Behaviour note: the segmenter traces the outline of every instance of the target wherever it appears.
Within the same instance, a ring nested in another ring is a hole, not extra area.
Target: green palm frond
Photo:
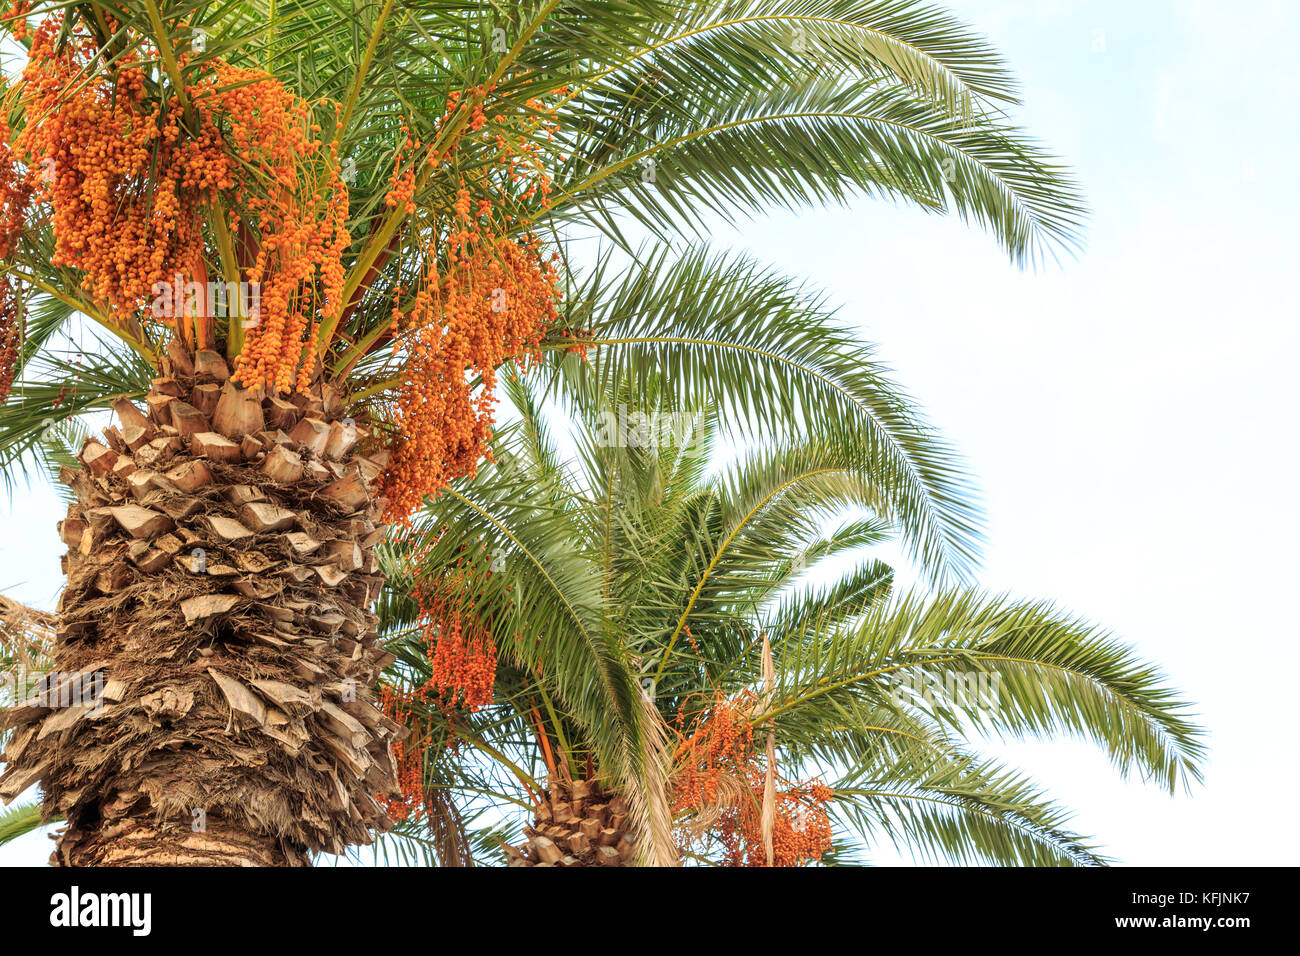
[[[988,763],[978,767],[909,767],[895,779],[868,786],[835,786],[837,810],[845,814],[868,840],[882,835],[896,847],[934,862],[945,859],[959,865],[986,864],[1009,866],[1063,866],[1096,865],[1107,862],[1086,839],[1066,829],[1069,814],[1018,775]]]
[[[938,112],[906,86],[846,82],[842,77],[819,75],[797,85],[767,92],[732,86],[745,92],[734,104],[712,95],[689,117],[670,115],[634,119],[636,133],[628,132],[615,160],[584,176],[558,177],[557,208],[562,213],[569,205],[613,236],[619,215],[632,215],[665,238],[683,228],[706,233],[710,214],[731,221],[737,214],[777,206],[788,208],[846,202],[860,195],[903,198],[930,212],[953,212],[990,230],[1017,263],[1032,263],[1046,251],[1077,248],[1083,216],[1081,201],[1066,169],[1016,131],[990,119]],[[675,104],[670,114],[684,110],[680,97],[666,91],[663,96]]]
[[[36,467],[56,477],[60,466],[67,463],[65,453],[73,449],[66,443],[84,433],[86,417],[109,410],[113,400],[123,395],[140,398],[148,392],[154,371],[138,354],[105,337],[87,336],[82,345],[43,349],[25,363],[22,377],[15,383],[9,400],[0,409],[0,474],[11,493],[16,472],[26,473],[29,468]]]
[[[871,561],[859,565],[853,571],[811,591],[798,591],[784,596],[764,617],[766,628],[776,642],[784,635],[831,628],[864,613],[871,607],[888,596],[893,587],[894,569],[883,561]]]
[[[1038,737],[1056,734],[1078,735],[1102,747],[1121,773],[1135,772],[1171,791],[1198,781],[1206,752],[1202,730],[1190,721],[1189,705],[1168,688],[1162,675],[1101,629],[1056,611],[1050,604],[987,596],[978,592],[950,591],[926,598],[910,594],[870,609],[860,618],[833,629],[786,632],[774,648],[783,685],[773,709],[778,716],[806,710],[814,719],[843,720],[845,714],[889,706],[918,710],[955,732],[990,732],[1015,737]]]
[[[55,822],[58,818],[47,821],[42,818],[42,807],[38,804],[23,804],[9,808],[0,810],[0,847],[51,822]]]
[[[579,338],[588,346],[589,365],[570,357],[560,365],[572,391],[599,393],[618,383],[632,393],[646,393],[653,378],[661,378],[678,409],[710,409],[725,428],[743,440],[794,434],[819,435],[868,459],[880,499],[904,531],[909,553],[937,576],[967,577],[975,563],[981,519],[969,477],[955,451],[938,436],[868,347],[840,327],[821,296],[744,258],[695,249],[678,256],[666,251],[650,251],[641,263],[615,275],[599,267],[573,298],[570,321],[588,331]]]
[[[570,707],[572,716],[587,734],[606,772],[633,798],[646,779],[642,755],[643,732],[637,699],[639,693],[625,649],[602,624],[602,590],[568,542],[554,533],[552,517],[526,503],[496,499],[491,480],[477,480],[462,489],[450,488],[439,497],[450,505],[420,522],[419,546],[428,549],[420,561],[423,567],[459,565],[474,581],[485,581],[474,602],[475,612],[492,618],[503,635],[512,635],[502,650],[527,673],[545,672],[548,684]],[[486,573],[492,565],[508,565],[510,570],[490,575]],[[463,542],[476,542],[467,550]]]
[[[639,47],[629,47],[620,61],[576,82],[563,114],[555,216],[565,221],[590,221],[612,237],[619,237],[618,216],[629,214],[662,234],[703,225],[706,217],[781,205],[840,202],[860,193],[904,198],[932,211],[949,209],[989,227],[1016,261],[1030,261],[1048,249],[1075,245],[1083,206],[1068,173],[1003,119],[1004,106],[1015,101],[1014,84],[997,54],[981,39],[942,11],[909,3],[789,2],[696,5]]]
[[[81,467],[77,456],[91,435],[91,430],[85,422],[77,419],[69,419],[57,423],[43,430],[36,456],[46,469],[48,482],[64,500],[70,502],[75,500],[75,493],[60,481],[60,474],[63,468],[75,470]]]

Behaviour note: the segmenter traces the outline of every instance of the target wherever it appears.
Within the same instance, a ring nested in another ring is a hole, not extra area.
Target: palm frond
[[[559,364],[573,394],[605,392],[617,385],[637,394],[647,392],[652,378],[662,378],[680,409],[713,409],[723,427],[744,440],[803,433],[826,438],[862,455],[878,487],[880,500],[903,529],[907,549],[935,578],[967,576],[978,559],[980,514],[969,478],[958,456],[926,423],[914,403],[890,378],[871,350],[839,328],[821,300],[796,283],[762,269],[746,259],[695,249],[676,257],[665,250],[647,253],[642,263],[614,276],[598,268],[572,304],[571,321],[588,332],[579,338],[588,347],[589,365],[568,356]]]
[[[787,634],[778,647],[784,692],[775,709],[780,713],[806,708],[840,722],[846,707],[889,706],[915,709],[956,731],[976,730],[1020,737],[1035,737],[1058,733],[1082,736],[1103,748],[1121,773],[1135,772],[1173,791],[1199,780],[1205,755],[1204,732],[1189,719],[1190,706],[1168,687],[1160,673],[1102,630],[1056,610],[1050,604],[987,596],[978,592],[946,591],[928,599],[910,594],[868,610],[862,618],[838,629]]]
[[[47,473],[57,475],[61,454],[70,450],[66,443],[84,431],[83,419],[98,412],[106,412],[118,396],[141,397],[148,392],[154,371],[137,352],[97,337],[89,337],[84,344],[63,349],[45,348],[29,359],[7,402],[0,409],[0,473],[10,494],[16,473],[26,474],[29,468],[38,467]]]
[[[0,811],[0,847],[41,827],[58,819],[43,820],[41,804],[23,804]]]

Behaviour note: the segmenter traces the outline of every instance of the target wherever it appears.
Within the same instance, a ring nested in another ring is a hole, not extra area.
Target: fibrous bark
[[[101,698],[70,707],[46,693],[4,713],[10,735],[0,795],[7,802],[39,781],[47,813],[67,816],[52,862],[81,865],[183,864],[303,865],[313,851],[342,852],[392,825],[374,796],[398,793],[389,743],[406,731],[375,708],[370,688],[390,657],[379,643],[371,605],[383,584],[372,548],[384,537],[372,489],[383,464],[364,427],[346,418],[330,390],[285,401],[235,387],[220,355],[167,359],[142,410],[124,398],[115,405],[119,422],[81,452],[82,468],[63,475],[77,496],[59,530],[68,547],[54,658],[55,675],[98,676]]]
[[[536,810],[532,826],[525,828],[526,843],[520,847],[504,845],[509,866],[631,866],[637,863],[636,849],[629,835],[629,812],[626,800],[602,788],[597,781],[581,780],[569,781],[553,778],[541,804]]]

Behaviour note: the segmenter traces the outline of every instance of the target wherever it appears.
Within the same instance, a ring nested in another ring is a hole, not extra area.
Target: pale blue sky
[[[1023,82],[1025,124],[1075,166],[1093,208],[1086,249],[1078,259],[1031,275],[1011,268],[988,236],[953,221],[866,200],[844,210],[778,214],[713,238],[824,287],[967,457],[981,484],[989,517],[984,587],[1049,599],[1108,626],[1162,666],[1212,731],[1207,784],[1177,799],[1115,775],[1099,752],[1081,742],[991,746],[1078,812],[1073,824],[1125,864],[1277,864],[1294,862],[1298,837],[1269,817],[1262,796],[1291,791],[1297,783],[1292,706],[1300,661],[1292,604],[1300,510],[1290,493],[1300,461],[1295,445],[1297,313],[1293,290],[1300,209],[1300,137],[1296,121],[1300,11],[1286,2],[953,1],[946,4],[993,39]],[[59,586],[56,499],[36,487],[0,513],[0,589],[30,603],[51,607]],[[50,841],[36,834],[0,852],[0,864],[45,861]]]

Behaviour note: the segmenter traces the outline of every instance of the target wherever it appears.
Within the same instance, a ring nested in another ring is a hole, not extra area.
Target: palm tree
[[[548,0],[498,6],[452,0],[380,0],[347,8],[299,0],[220,0],[200,7],[158,0],[70,3],[20,3],[3,21],[29,54],[22,75],[5,78],[0,122],[0,427],[0,463],[8,478],[111,409],[118,422],[84,445],[62,474],[74,498],[59,531],[69,546],[54,662],[57,672],[106,677],[97,718],[37,707],[12,709],[0,796],[7,802],[39,781],[47,814],[68,817],[54,856],[61,863],[306,863],[309,854],[366,842],[391,822],[373,795],[397,792],[389,749],[402,730],[373,707],[369,688],[386,662],[369,608],[383,582],[372,549],[425,497],[475,468],[489,433],[496,367],[571,346],[582,325],[556,312],[563,267],[545,257],[544,243],[594,232],[627,247],[623,232],[634,223],[664,238],[767,207],[887,195],[984,223],[1019,263],[1075,241],[1080,204],[1067,175],[1003,117],[1015,89],[994,52],[945,14],[900,3],[799,2],[698,4],[661,0],[608,4]],[[604,691],[621,722],[604,755],[635,770],[648,745],[631,683],[612,673]],[[924,480],[881,447],[908,480],[919,549],[944,546]],[[648,354],[648,342],[628,341],[627,354]]]
[[[674,863],[679,850],[705,862],[763,864],[852,859],[856,838],[889,838],[927,854],[1007,865],[1100,863],[1096,849],[1068,828],[1066,812],[1021,775],[980,756],[971,737],[1077,735],[1095,740],[1119,767],[1175,788],[1199,777],[1200,735],[1160,676],[1100,630],[1046,605],[937,582],[931,593],[894,595],[892,568],[866,549],[899,538],[935,579],[964,577],[976,513],[959,468],[904,395],[879,373],[873,358],[801,289],[744,261],[694,254],[675,261],[661,254],[617,277],[601,273],[575,295],[590,326],[585,362],[568,355],[509,383],[506,391],[517,416],[492,445],[496,460],[433,499],[387,557],[392,573],[381,611],[398,664],[389,676],[388,713],[414,730],[402,747],[401,834],[421,842],[440,863],[463,863],[503,847],[512,865]],[[642,690],[626,705],[645,725],[640,767],[618,757],[623,719],[607,686]],[[517,807],[531,815],[519,847],[505,812]],[[675,329],[682,344],[663,344],[661,322],[683,314]],[[937,481],[915,497],[907,472]]]

